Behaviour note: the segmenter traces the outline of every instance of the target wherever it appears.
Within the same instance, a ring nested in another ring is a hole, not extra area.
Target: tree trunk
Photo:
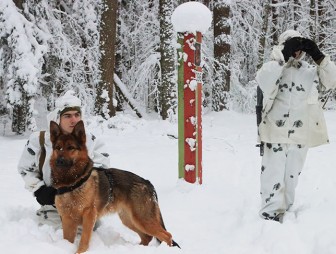
[[[310,3],[310,33],[311,39],[313,39],[314,41],[316,34],[315,26],[316,22],[316,5],[315,0],[311,0]]]
[[[29,111],[28,110],[28,100],[25,92],[22,87],[23,87],[23,82],[19,79],[15,82],[19,83],[15,86],[19,87],[21,93],[21,97],[19,102],[15,102],[15,103],[12,107],[12,123],[11,128],[12,132],[16,133],[17,134],[22,134],[26,131],[27,123],[27,119],[30,119],[31,115]]]
[[[26,109],[25,111],[25,106],[21,105],[16,105],[13,107],[12,120],[12,132],[16,133],[17,134],[22,134],[24,133],[26,129],[25,115]]]
[[[23,10],[23,3],[26,1],[24,0],[13,0],[13,1],[17,8],[20,8],[18,9]]]
[[[317,18],[318,23],[320,26],[318,30],[318,44],[320,48],[324,48],[325,41],[326,35],[326,30],[327,24],[324,16],[326,11],[323,3],[326,2],[322,0],[318,0],[317,5],[318,3],[318,14]]]
[[[212,106],[215,111],[220,111],[224,109],[228,109],[228,93],[230,90],[230,80],[231,76],[230,67],[230,57],[231,43],[230,36],[231,32],[229,20],[230,18],[230,4],[221,3],[214,5],[213,15],[214,19],[214,56],[215,60],[214,73],[215,76],[214,81],[214,86],[212,90],[213,98]]]
[[[202,3],[206,6],[211,10],[212,10],[212,7],[211,9],[213,0],[203,0]]]
[[[167,119],[171,113],[174,113],[176,109],[176,105],[173,105],[173,99],[176,98],[176,91],[175,68],[175,49],[173,45],[173,28],[170,20],[173,10],[173,2],[170,0],[160,0],[159,3],[160,29],[160,49],[161,57],[160,61],[161,69],[161,81],[160,85],[158,89],[159,107],[160,114],[163,120]]]
[[[122,79],[121,65],[122,61],[122,53],[121,55],[123,45],[122,44],[121,40],[118,38],[121,38],[121,25],[120,14],[120,10],[126,6],[126,2],[123,0],[119,1],[118,2],[118,7],[116,21],[117,19],[117,32],[116,45],[115,64],[115,72],[120,79]],[[122,111],[123,109],[123,105],[125,101],[123,96],[119,93],[120,89],[118,89],[116,85],[115,88],[115,96],[118,104],[116,108],[117,111]]]
[[[95,109],[96,113],[102,116],[106,119],[110,117],[115,116],[115,108],[113,104],[113,87],[114,83],[113,78],[114,74],[115,54],[116,28],[116,16],[118,4],[118,0],[106,0],[102,2],[105,5],[105,9],[102,14],[101,24],[100,43],[100,49],[102,53],[100,61],[101,80],[97,88]]]
[[[293,0],[293,5],[294,5],[293,9],[294,13],[293,16],[294,14],[294,30],[296,30],[298,28],[300,16],[298,12],[302,9],[301,4],[302,3],[298,0]]]
[[[262,65],[264,61],[264,56],[266,41],[266,36],[268,28],[268,19],[270,10],[270,6],[269,2],[268,2],[264,4],[263,17],[263,23],[262,30],[260,34],[259,43],[259,59],[257,67],[258,70]]]
[[[278,0],[272,0],[272,9],[271,7],[272,13],[272,45],[273,45],[277,44],[278,38],[279,29],[278,22],[278,8],[275,6],[278,4]]]
[[[27,107],[28,107],[27,103],[29,103],[25,99],[25,93],[23,89],[21,89],[23,86],[22,82],[19,80],[15,81],[19,84],[16,85],[20,87],[21,93],[21,99],[20,103],[16,102],[16,104],[12,106],[12,123],[11,128],[14,133],[18,134],[22,134],[24,133],[26,129],[27,113]],[[23,10],[23,6],[24,0],[12,0],[18,9]]]

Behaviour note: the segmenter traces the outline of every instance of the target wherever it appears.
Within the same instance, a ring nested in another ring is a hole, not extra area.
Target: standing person
[[[46,224],[51,225],[57,228],[61,228],[61,222],[55,206],[55,199],[56,191],[51,185],[51,171],[49,163],[52,150],[49,129],[40,135],[41,132],[35,132],[31,134],[21,156],[18,166],[18,170],[22,177],[25,183],[25,188],[34,194],[36,200],[41,206],[37,213],[40,224]],[[82,105],[80,100],[75,96],[73,91],[67,91],[64,95],[56,100],[55,105],[55,110],[49,113],[47,117],[48,122],[53,121],[57,122],[65,133],[71,133],[76,123],[82,120]],[[97,139],[93,134],[86,132],[86,144],[90,157],[93,161],[95,167],[109,168],[110,164],[109,157],[105,150],[104,144]],[[45,140],[41,144],[41,139]]]
[[[320,89],[330,89],[336,87],[336,67],[329,57],[321,52],[315,42],[307,38],[303,38],[301,34],[293,30],[288,30],[279,36],[279,45],[274,46],[269,62],[265,63],[257,73],[256,79],[263,94],[263,103],[262,118],[258,128],[259,137],[264,147],[261,170],[261,197],[262,201],[260,216],[267,220],[273,220],[281,222],[286,211],[293,205],[297,183],[307,155],[308,148],[318,146],[329,142],[323,111],[318,99]],[[313,66],[302,60],[305,54],[312,58],[317,66]]]

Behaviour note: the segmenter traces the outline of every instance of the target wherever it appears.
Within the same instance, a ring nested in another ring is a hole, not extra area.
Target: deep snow
[[[107,123],[99,124],[93,118],[88,127],[106,141],[113,166],[134,172],[150,180],[157,189],[161,209],[167,228],[183,249],[170,248],[164,244],[158,245],[153,241],[149,247],[139,246],[139,236],[122,226],[117,216],[110,216],[105,218],[102,225],[93,235],[88,253],[136,253],[147,254],[156,253],[225,254],[263,253],[278,254],[290,253],[301,254],[327,254],[336,253],[335,229],[336,225],[336,153],[336,111],[328,111],[326,115],[331,144],[311,149],[299,181],[295,205],[285,218],[283,224],[262,220],[257,216],[260,203],[259,188],[260,158],[256,146],[256,137],[255,116],[230,112],[210,113],[205,115],[203,121],[203,185],[192,185],[178,179],[177,140],[166,135],[177,134],[177,125],[166,121],[138,119],[130,115],[118,115]],[[49,254],[75,253],[78,242],[72,244],[62,239],[62,231],[46,226],[38,226],[35,216],[35,211],[38,207],[31,193],[25,190],[23,182],[15,167],[28,136],[15,136],[6,132],[6,136],[0,136],[0,152],[1,156],[0,173],[1,182],[0,187],[0,253],[20,253]]]

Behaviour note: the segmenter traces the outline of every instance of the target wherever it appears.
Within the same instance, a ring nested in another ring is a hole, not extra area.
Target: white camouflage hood
[[[286,31],[282,33],[279,37],[279,45],[283,45],[287,40],[292,38],[295,37],[302,37],[300,38],[304,37],[297,31],[293,30],[286,30]]]
[[[82,112],[82,117],[83,115],[83,111],[81,103],[81,101],[77,96],[76,98],[75,93],[73,90],[69,90],[62,96],[55,100],[55,109],[47,115],[47,120],[49,125],[50,121],[54,121],[59,124],[60,120],[60,114],[65,108],[72,107],[80,107]]]

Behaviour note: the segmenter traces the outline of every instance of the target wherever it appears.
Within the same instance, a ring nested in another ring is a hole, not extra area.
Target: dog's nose
[[[56,166],[60,166],[61,167],[66,165],[66,159],[65,161],[64,157],[60,157],[56,159]]]

